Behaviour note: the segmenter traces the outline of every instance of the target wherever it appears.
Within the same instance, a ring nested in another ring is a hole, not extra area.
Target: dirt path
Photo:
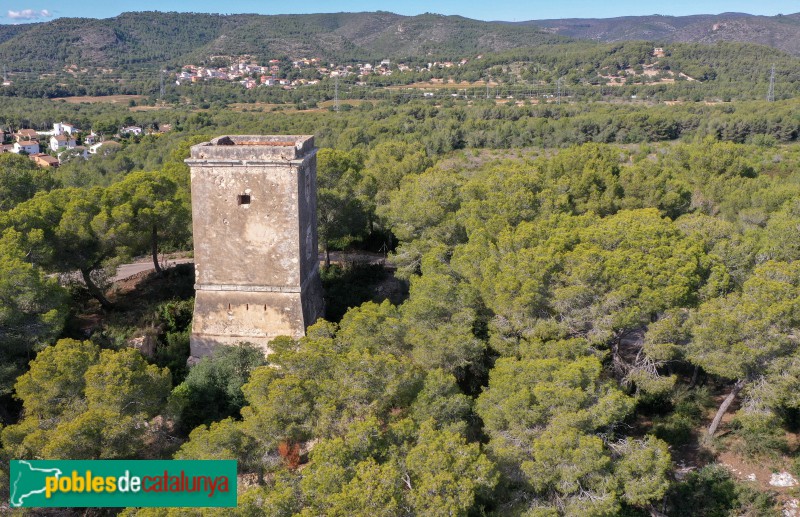
[[[346,263],[377,264],[386,264],[386,258],[382,253],[362,252],[350,253],[335,251],[330,253],[331,258],[331,262],[339,264]],[[155,270],[152,260],[141,260],[132,263],[120,265],[117,269],[116,273],[112,279],[114,283],[131,277],[145,271]],[[194,262],[194,258],[170,258],[162,262],[162,268],[167,268],[179,264]],[[320,263],[324,261],[324,253],[320,253],[319,257]]]

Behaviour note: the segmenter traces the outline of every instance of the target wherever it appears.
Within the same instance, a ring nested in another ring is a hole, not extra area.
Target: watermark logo
[[[236,479],[236,462],[227,460],[171,460],[140,461],[132,460],[19,460],[10,462],[10,507],[235,507],[237,503]]]

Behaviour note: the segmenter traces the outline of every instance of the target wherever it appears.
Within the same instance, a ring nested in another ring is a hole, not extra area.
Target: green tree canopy
[[[4,231],[0,240],[0,363],[0,394],[9,394],[17,376],[23,372],[24,365],[32,358],[35,352],[50,344],[59,334],[63,328],[67,312],[67,296],[55,278],[49,278],[37,267],[26,261],[24,250],[21,243],[24,239],[12,229]]]
[[[170,385],[170,372],[147,363],[138,351],[129,348],[118,351],[100,350],[93,343],[65,339],[59,341],[55,346],[44,349],[30,365],[30,370],[19,378],[15,387],[17,397],[23,402],[24,417],[20,422],[2,429],[3,448],[13,457],[28,458],[97,459],[102,458],[132,458],[144,456],[146,449],[145,442],[149,421],[164,408]]]
[[[13,208],[18,204],[32,198],[38,191],[47,191],[53,189],[57,184],[49,172],[39,167],[27,157],[11,153],[2,153],[0,157],[0,211],[9,210]]]

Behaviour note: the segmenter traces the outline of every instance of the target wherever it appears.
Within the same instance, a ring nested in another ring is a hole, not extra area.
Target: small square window
[[[241,194],[237,196],[237,199],[238,205],[249,205],[251,202],[251,196],[248,194]]]

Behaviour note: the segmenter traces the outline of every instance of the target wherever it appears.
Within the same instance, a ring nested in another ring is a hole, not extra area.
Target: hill
[[[606,42],[615,42],[631,40],[644,40],[662,42],[680,42],[713,43],[721,41],[751,43],[770,46],[794,55],[800,55],[800,13],[770,17],[736,13],[724,13],[717,15],[699,15],[678,17],[657,15],[647,16],[635,16],[601,19],[577,19],[535,20],[510,24],[516,26],[539,27],[553,34],[575,38]]]
[[[489,52],[567,40],[532,27],[476,21],[461,17],[430,14],[408,17],[385,12],[296,15],[221,15],[186,13],[136,12],[105,19],[63,18],[18,29],[0,25],[0,55],[17,70],[52,70],[71,65],[109,68],[145,66],[152,67],[206,60],[215,55],[251,55],[260,59],[276,57],[319,57],[325,60],[348,61],[388,58],[453,58],[480,52]]]
[[[461,17],[427,14],[411,17],[380,11],[369,13],[344,13],[270,16],[245,14],[232,15],[147,12],[126,13],[110,19],[63,18],[44,23],[16,26],[0,26],[0,65],[7,67],[14,86],[0,91],[3,96],[54,97],[75,95],[150,94],[159,89],[159,69],[173,69],[186,64],[228,64],[228,57],[246,56],[262,64],[273,58],[321,58],[323,63],[352,63],[390,59],[424,67],[430,61],[458,60],[483,54],[483,59],[469,59],[468,65],[425,73],[398,74],[370,79],[401,84],[446,77],[457,82],[474,82],[488,76],[504,84],[524,83],[553,85],[560,80],[565,87],[639,85],[660,89],[670,87],[672,97],[754,98],[762,96],[772,63],[776,65],[778,97],[792,95],[800,83],[796,56],[800,55],[800,15],[761,17],[735,13],[716,16],[669,17],[657,16],[593,20],[565,20],[516,23],[484,22]],[[653,46],[666,46],[665,55],[654,55]],[[738,41],[750,33],[760,44]],[[694,80],[704,85],[701,93],[696,85],[683,83]],[[619,96],[645,93],[619,90]],[[239,96],[238,88],[225,96]],[[703,36],[709,26],[713,34]]]
[[[31,29],[35,28],[39,24],[23,24],[19,25],[0,25],[0,43],[1,43],[10,39]]]

